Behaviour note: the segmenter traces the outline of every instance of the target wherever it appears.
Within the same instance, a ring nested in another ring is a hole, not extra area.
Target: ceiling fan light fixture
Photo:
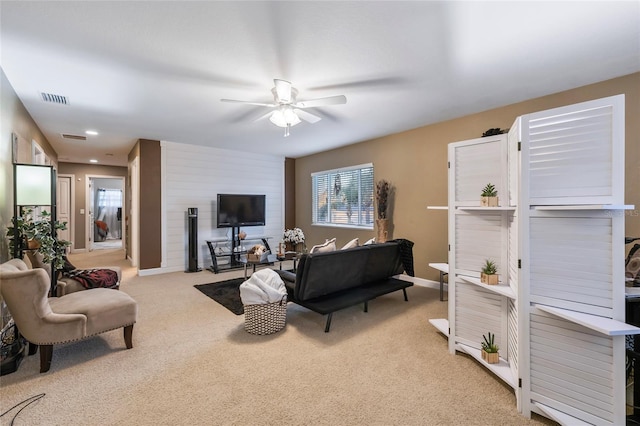
[[[279,127],[288,128],[296,125],[301,122],[300,118],[296,115],[292,108],[288,106],[283,107],[279,108],[272,113],[269,119],[272,123]]]

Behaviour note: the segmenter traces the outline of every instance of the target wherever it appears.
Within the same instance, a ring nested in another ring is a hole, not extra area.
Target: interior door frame
[[[70,212],[69,219],[67,225],[67,229],[69,229],[69,241],[71,242],[70,251],[74,252],[76,247],[75,240],[75,174],[57,174],[57,180],[64,179],[70,179],[70,192],[69,196],[70,204]],[[59,197],[59,190],[56,191],[56,196]],[[55,204],[59,204],[57,199]]]
[[[124,176],[102,175],[87,174],[85,181],[85,246],[87,251],[93,251],[93,226],[92,219],[93,215],[92,211],[93,207],[93,200],[91,196],[91,184],[94,179],[111,179],[120,180],[122,184],[122,209],[125,210],[126,190],[126,179]],[[124,220],[120,221],[121,232],[120,232],[123,248],[125,239],[122,237],[124,234]]]
[[[128,217],[130,218],[130,246],[126,249],[130,250],[129,255],[133,267],[138,267],[139,263],[139,202],[140,184],[139,169],[140,159],[137,155],[129,164],[130,181],[131,189],[131,203]]]

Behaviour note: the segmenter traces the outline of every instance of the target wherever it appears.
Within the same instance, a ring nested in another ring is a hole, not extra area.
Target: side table
[[[252,267],[252,273],[255,273],[257,265],[272,265],[277,258],[276,255],[269,254],[266,260],[260,261],[251,261],[247,259],[246,255],[241,256],[239,262],[243,264],[244,268],[244,279],[246,280],[248,277],[247,270],[250,264]]]
[[[279,269],[282,270],[282,265],[283,261],[290,260],[294,261],[293,262],[293,271],[295,272],[297,267],[298,253],[294,251],[288,251],[283,254],[281,254],[277,255],[277,260],[281,261],[280,262]]]
[[[443,290],[444,282],[444,276],[449,274],[449,267],[448,263],[429,263],[428,266],[433,268],[439,271],[440,294],[440,301],[444,301],[444,294]]]

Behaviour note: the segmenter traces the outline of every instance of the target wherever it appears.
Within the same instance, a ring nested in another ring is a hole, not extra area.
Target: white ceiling
[[[0,2],[1,65],[16,93],[59,155],[60,161],[85,163],[96,157],[101,164],[126,165],[126,156],[138,138],[143,138],[297,157],[640,71],[640,1],[566,2],[493,2],[383,1],[217,2],[5,2]],[[266,112],[265,108],[220,102],[221,98],[271,102],[274,77],[289,80],[299,91],[298,100],[345,94],[348,104],[308,109],[323,118],[317,124],[302,123],[292,128],[290,138],[267,120],[252,121]],[[68,106],[42,102],[41,91],[68,97]],[[61,133],[83,135],[86,129],[97,129],[99,136],[88,136],[86,141],[63,140]]]

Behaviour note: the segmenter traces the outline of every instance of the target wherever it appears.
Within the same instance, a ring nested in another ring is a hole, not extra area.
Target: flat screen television
[[[233,194],[217,194],[217,228],[248,226],[265,226],[265,195]]]

